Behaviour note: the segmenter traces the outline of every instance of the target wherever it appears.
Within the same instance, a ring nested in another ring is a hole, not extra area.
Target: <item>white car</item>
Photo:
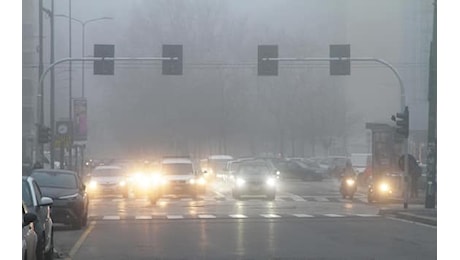
[[[179,195],[186,194],[191,195],[194,199],[200,194],[204,193],[206,188],[206,181],[204,177],[198,175],[195,169],[192,161],[188,158],[167,158],[162,160],[161,165],[161,171],[163,183],[161,193],[163,195],[170,194]]]
[[[92,171],[90,175],[90,179],[87,186],[87,190],[88,194],[93,195],[109,194],[112,195],[123,195],[123,197],[128,198],[129,192],[127,177],[122,167],[116,166],[112,166],[108,165],[106,166],[98,166]]]

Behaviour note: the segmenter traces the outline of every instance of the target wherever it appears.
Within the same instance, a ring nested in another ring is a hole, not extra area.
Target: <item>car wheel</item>
[[[83,223],[83,218],[81,217],[76,219],[75,219],[73,223],[72,224],[72,228],[75,229],[79,230],[82,229]]]
[[[45,236],[44,232],[43,232],[41,237],[38,237],[36,248],[36,259],[39,260],[44,260],[45,258]]]
[[[52,228],[51,233],[51,237],[50,246],[51,244],[49,251],[47,252],[45,252],[44,257],[45,260],[53,260],[54,258],[54,231]]]
[[[275,200],[275,193],[269,193],[265,196],[268,198],[266,199],[271,201]]]
[[[86,209],[84,216],[82,218],[82,226],[86,226],[87,224],[88,216],[88,212]]]

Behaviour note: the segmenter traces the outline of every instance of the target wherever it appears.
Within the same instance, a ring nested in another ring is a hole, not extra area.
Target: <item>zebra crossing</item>
[[[328,203],[332,202],[335,203],[367,203],[367,197],[363,196],[357,196],[352,199],[344,199],[340,196],[310,196],[288,195],[282,195],[275,198],[275,202],[324,202]],[[187,197],[165,197],[160,199],[159,201],[171,203],[172,202],[181,202],[204,201],[209,202],[238,201],[230,197],[224,196],[205,196],[195,200],[191,198]],[[91,198],[91,202],[95,203],[106,202],[120,202],[124,201],[133,202],[137,202],[141,203],[148,202],[148,198]],[[243,198],[242,202],[243,201],[261,200],[260,198],[254,197]]]
[[[277,213],[265,213],[263,214],[193,214],[165,214],[143,215],[90,215],[88,220],[101,221],[108,221],[141,220],[204,220],[221,219],[219,220],[228,219],[307,219],[330,218],[371,218],[382,217],[377,214],[351,214],[335,213],[315,214],[293,213],[295,214]]]

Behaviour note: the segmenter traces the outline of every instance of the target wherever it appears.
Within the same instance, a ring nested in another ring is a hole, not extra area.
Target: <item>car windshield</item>
[[[243,164],[239,166],[239,167],[236,174],[239,175],[245,175],[249,176],[260,175],[266,175],[270,173],[269,168],[267,165],[259,164]]]
[[[168,175],[188,175],[193,174],[193,169],[192,164],[186,163],[173,163],[169,164],[163,164],[162,169],[162,173]]]
[[[58,188],[69,189],[76,189],[77,187],[77,181],[75,175],[73,174],[61,172],[46,172],[41,171],[37,172],[33,172],[31,175],[37,182],[40,187]]]
[[[117,168],[98,168],[100,169],[95,169],[92,174],[92,176],[97,177],[116,177],[123,176],[124,174],[124,173],[121,169]]]
[[[33,206],[33,199],[31,191],[29,186],[26,180],[23,180],[22,183],[22,199],[26,205],[27,206],[29,207]]]

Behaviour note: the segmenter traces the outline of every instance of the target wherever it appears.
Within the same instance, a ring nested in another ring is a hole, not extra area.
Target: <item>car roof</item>
[[[122,169],[122,167],[114,165],[105,165],[103,166],[99,166],[95,167],[94,171],[95,170],[102,169]]]
[[[233,157],[229,155],[212,155],[208,157],[210,158],[208,159],[215,160],[233,160]]]
[[[67,170],[61,169],[34,169],[32,172],[32,173],[37,172],[54,173],[71,174],[78,174],[74,171]]]
[[[190,159],[182,158],[167,158],[169,159],[164,159],[162,160],[162,164],[192,164],[192,161]]]

